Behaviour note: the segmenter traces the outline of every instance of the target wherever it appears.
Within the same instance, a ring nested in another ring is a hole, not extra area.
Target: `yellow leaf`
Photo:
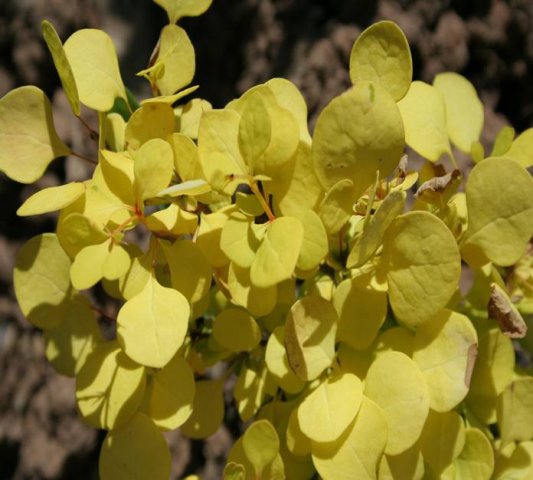
[[[107,239],[107,235],[101,230],[87,217],[79,213],[70,213],[68,208],[61,212],[58,222],[57,229],[57,233],[58,239],[62,247],[71,258],[74,258],[80,250],[88,245],[102,243]]]
[[[101,449],[99,463],[99,476],[104,480],[142,480],[150,478],[152,480],[168,480],[171,468],[171,456],[164,437],[154,424],[154,422],[142,413],[137,413],[127,424],[118,429],[110,431],[105,438]]]
[[[134,257],[131,262],[131,265],[127,273],[119,279],[119,289],[120,293],[125,300],[129,300],[142,291],[144,287],[151,277],[152,255],[149,253],[138,257]]]
[[[443,222],[428,212],[414,211],[397,217],[387,230],[384,241],[382,257],[383,267],[386,271],[391,306],[397,318],[408,327],[415,327],[430,319],[447,304],[457,288],[461,269],[459,252],[453,235]]]
[[[199,301],[208,294],[211,285],[212,275],[212,269],[201,250],[196,244],[189,240],[178,240],[171,244],[165,242],[161,242],[170,270],[172,287],[181,292],[191,304]]]
[[[430,410],[429,414],[421,434],[419,445],[425,461],[436,478],[458,457],[465,445],[465,429],[464,422],[460,415],[454,411],[439,413]]]
[[[198,136],[198,151],[203,171],[207,179],[215,189],[231,195],[239,183],[246,183],[238,177],[247,176],[249,172],[240,152],[238,138],[240,115],[232,110],[211,110],[203,114],[200,121]]]
[[[213,327],[213,335],[216,341],[223,347],[233,352],[240,352],[251,351],[259,344],[261,333],[256,321],[248,313],[241,309],[228,308],[217,315]]]
[[[88,107],[101,112],[107,112],[112,108],[116,98],[123,98],[127,103],[127,97],[120,73],[115,48],[112,40],[105,32],[95,29],[83,29],[77,31],[68,38],[64,45],[64,50],[72,71],[78,91],[80,101]]]
[[[103,266],[109,255],[110,249],[111,239],[95,245],[90,245],[80,250],[76,256],[70,268],[70,278],[73,286],[78,290],[84,290],[92,287],[103,278]]]
[[[231,214],[223,226],[220,239],[220,247],[223,253],[233,262],[237,265],[244,268],[249,268],[252,264],[256,256],[256,252],[259,247],[263,235],[264,229],[257,228],[258,226],[253,224],[254,219],[239,212],[236,212]]]
[[[330,378],[323,382],[305,398],[298,408],[298,421],[301,431],[312,441],[322,443],[335,442],[346,431],[358,413],[363,397],[363,384],[354,374],[345,373],[335,377]]]
[[[435,78],[433,83],[434,87],[443,94],[446,107],[446,120],[448,135],[453,144],[466,154],[470,153],[473,142],[478,141],[482,131],[484,119],[484,109],[482,104],[473,85],[463,76],[453,72],[439,73]]]
[[[158,427],[167,430],[173,430],[181,426],[189,417],[192,413],[192,408],[195,391],[195,385],[193,372],[187,363],[178,353],[167,365],[153,376],[152,381],[147,390],[147,396],[145,412],[154,422]]]
[[[479,247],[488,258],[492,262],[499,266],[510,266],[517,262],[524,253],[528,242],[533,235],[533,224],[531,220],[533,213],[533,180],[527,170],[514,160],[503,158],[489,158],[477,164],[471,172],[466,185],[466,197],[468,212],[468,227],[462,246],[473,245]]]
[[[256,475],[260,476],[268,466],[275,458],[279,450],[279,439],[275,430],[271,423],[267,420],[258,420],[251,424],[244,433],[242,445],[244,452],[255,470]]]
[[[386,177],[396,168],[404,150],[404,132],[399,110],[394,100],[386,90],[372,82],[362,81],[345,93],[331,101],[324,109],[318,118],[314,133],[312,152],[315,170],[323,187],[327,190],[341,180],[350,179],[354,185],[354,197],[358,198],[375,181],[376,171],[380,171],[380,178]]]
[[[340,181],[328,189],[319,207],[318,213],[324,225],[329,236],[331,236],[339,232],[343,226],[347,223],[351,215],[353,215],[353,206],[356,199],[352,180],[345,179]]]
[[[145,224],[151,231],[162,234],[166,234],[181,235],[185,234],[192,235],[196,231],[198,223],[198,216],[181,208],[176,204],[170,204],[166,209],[157,211],[145,218]]]
[[[239,145],[245,161],[254,174],[271,176],[289,162],[297,150],[300,137],[298,124],[294,116],[287,110],[279,105],[270,89],[258,88],[243,95],[242,102],[241,120],[239,124]]]
[[[479,333],[479,342],[478,353],[472,376],[470,388],[470,393],[477,396],[496,397],[500,395],[508,386],[511,382],[513,378],[515,366],[515,356],[513,346],[511,340],[503,335],[498,328],[493,328],[484,330]]]
[[[312,442],[312,454],[313,462],[320,476],[325,480],[372,480],[376,478],[376,472],[386,444],[388,435],[387,421],[381,408],[371,400],[363,396],[361,406],[357,415],[351,425],[337,441],[329,443]]]
[[[174,108],[174,111],[176,119],[176,130],[188,137],[194,139],[198,138],[199,123],[204,112],[212,110],[212,104],[205,99],[195,98],[183,105],[180,105]]]
[[[273,93],[279,106],[287,110],[293,115],[299,126],[300,136],[301,141],[307,144],[311,145],[311,138],[308,129],[308,116],[307,105],[304,98],[296,86],[289,80],[282,78],[273,78],[266,82],[265,84]]]
[[[15,89],[6,94],[0,101],[0,168],[10,179],[23,183],[32,183],[39,179],[43,174],[50,162],[56,158],[70,154],[70,150],[58,137],[54,127],[51,105],[43,91],[33,86],[23,86]]]
[[[412,75],[412,60],[409,45],[403,31],[392,21],[382,21],[374,24],[361,33],[353,45],[350,57],[350,78],[354,85],[361,81],[371,81],[382,86],[390,93],[394,100],[398,101],[405,96],[411,83]]]
[[[258,317],[270,314],[276,305],[277,297],[277,290],[276,286],[272,286],[264,288],[257,287],[251,283],[250,276],[250,269],[240,267],[232,262],[229,267],[228,276],[228,286],[232,302],[247,309],[253,315]]]
[[[495,458],[495,465],[493,478],[499,480],[529,480],[533,472],[533,441],[521,442],[517,444],[510,444],[503,448]],[[487,456],[480,453],[476,456],[481,457]],[[489,459],[488,466],[490,467]]]
[[[134,163],[133,159],[128,153],[124,152],[117,153],[106,150],[102,150],[99,168],[106,187],[110,190],[111,194],[115,196],[119,199],[126,205],[134,205],[135,199],[133,186],[134,182]]]
[[[77,88],[73,74],[62,44],[56,31],[51,23],[46,20],[42,20],[41,26],[43,37],[52,56],[53,61],[68,101],[74,114],[80,116],[80,102]]]
[[[161,286],[153,276],[143,288],[141,292],[126,302],[120,310],[117,319],[117,337],[120,344],[128,356],[140,364],[156,368],[162,368],[169,362],[183,343],[187,330],[190,308],[184,296],[176,290]]]
[[[199,159],[197,146],[190,138],[180,133],[173,133],[169,140],[172,147],[174,155],[174,161],[175,169],[181,180],[185,181],[204,178],[203,171]]]
[[[382,242],[387,229],[396,217],[403,212],[405,202],[406,194],[400,191],[393,191],[386,197],[368,223],[363,229],[362,233],[357,238],[347,259],[346,266],[349,268],[359,267],[366,263],[373,255]]]
[[[45,350],[45,355],[56,371],[63,375],[74,377],[86,362],[87,357],[102,340],[102,336],[94,314],[88,306],[84,304],[82,298],[74,298],[70,305],[63,320],[59,326],[44,330]]]
[[[197,237],[197,244],[204,254],[206,258],[213,267],[218,268],[228,264],[229,260],[222,250],[221,247],[221,236],[223,227],[229,217],[226,213],[216,212],[215,213],[207,214],[202,213],[200,217],[200,224]]]
[[[250,273],[251,284],[261,288],[267,288],[291,277],[295,268],[302,245],[304,234],[304,229],[302,224],[298,219],[291,217],[278,217],[267,225],[265,236],[262,239],[256,254],[252,261]]]
[[[388,306],[386,293],[373,290],[354,279],[346,279],[338,285],[333,296],[333,304],[339,317],[339,321],[337,333],[337,341],[344,342],[356,349],[367,349],[375,339],[381,326],[385,320]]]
[[[102,265],[102,274],[104,279],[111,280],[116,280],[124,276],[130,268],[131,264],[131,257],[127,250],[121,244],[112,244],[107,257]]]
[[[408,478],[411,480],[423,480],[425,471],[424,464],[424,460],[416,443],[414,446],[399,455],[383,455],[379,468],[378,480],[399,480]]]
[[[323,194],[323,190],[313,167],[310,145],[301,142],[296,152],[290,160],[283,166],[279,172],[274,172],[272,176],[272,182],[263,185],[272,193],[274,207],[275,211],[280,211],[283,215],[290,216],[297,216],[301,211],[312,210],[316,210]]]
[[[518,161],[523,167],[528,168],[533,165],[533,128],[529,128],[520,134],[512,143],[509,149],[501,153],[507,157]],[[496,154],[492,155],[496,157]]]
[[[410,448],[419,438],[429,412],[429,395],[423,374],[415,363],[403,353],[397,352],[386,352],[378,357],[371,365],[366,378],[364,394],[379,405],[382,409],[387,420],[389,435],[385,452],[390,455],[397,455]]]
[[[138,200],[141,202],[147,198],[154,197],[169,184],[173,173],[173,156],[171,147],[167,142],[160,139],[152,139],[142,145],[136,154],[135,158],[134,167],[135,181],[134,186]]]
[[[224,415],[223,383],[219,381],[207,380],[196,381],[193,409],[193,413],[181,427],[182,433],[188,437],[194,439],[205,438],[215,433],[222,423]]]
[[[212,0],[154,0],[156,4],[162,7],[167,13],[171,24],[176,23],[180,18],[190,16],[198,16],[202,14],[210,7]]]
[[[312,210],[302,210],[294,216],[303,224],[303,239],[302,244],[296,265],[300,270],[311,270],[318,266],[326,256],[328,252],[328,240],[325,228],[319,216]]]
[[[162,29],[159,41],[159,51],[155,61],[163,66],[163,73],[155,79],[155,84],[162,95],[171,95],[186,86],[192,81],[195,70],[195,55],[193,46],[185,30],[175,25],[167,25]]]
[[[441,92],[432,86],[420,81],[413,81],[408,92],[398,104],[405,131],[405,139],[407,144],[423,157],[433,162],[438,161],[443,154],[451,154],[451,149],[448,137],[446,118],[446,107],[444,97]]]
[[[196,91],[199,87],[199,85],[195,85],[184,89],[177,92],[171,95],[155,96],[157,97],[148,98],[141,100],[141,106],[149,103],[165,103],[171,105],[188,95]]]
[[[337,314],[331,303],[320,297],[310,296],[302,298],[292,305],[286,320],[285,331],[285,345],[290,366],[300,378],[307,381],[316,379],[326,368],[331,366],[335,353],[335,337],[338,319]]]
[[[126,122],[120,114],[116,113],[110,113],[106,115],[105,136],[105,140],[110,149],[116,152],[122,152],[125,148],[125,136]]]
[[[304,386],[304,381],[297,376],[291,368],[289,364],[284,344],[285,335],[283,325],[274,329],[270,336],[266,347],[265,356],[265,360],[268,370],[275,378],[281,388],[288,393],[298,393]]]
[[[464,399],[468,392],[477,353],[477,333],[467,316],[445,309],[431,319],[420,325],[416,331],[413,348],[413,359],[418,365],[424,376],[428,388],[430,400],[430,407],[437,412],[445,412],[454,408]]]
[[[106,429],[115,429],[125,424],[135,413],[140,405],[144,395],[146,380],[145,368],[128,358],[115,341],[100,344],[87,358],[77,377],[76,386],[76,398],[79,411],[85,420],[95,428]]]
[[[140,107],[131,115],[126,126],[125,133],[125,145],[132,154],[139,149],[145,143],[152,139],[156,139],[167,140],[174,130],[174,116],[172,108],[168,105],[164,103],[150,103]]]
[[[15,292],[19,306],[23,314],[31,323],[40,328],[50,328],[59,325],[68,313],[69,307],[69,296],[71,289],[69,271],[71,262],[67,254],[63,251],[56,235],[48,233],[34,237],[27,242],[19,251],[16,258],[13,279]]]
[[[17,211],[17,215],[22,216],[27,216],[40,214],[59,210],[69,205],[78,199],[85,191],[85,184],[77,182],[73,182],[59,186],[46,188],[29,197]]]
[[[473,428],[466,429],[466,439],[464,448],[455,462],[456,466],[456,473],[455,478],[458,480],[468,480],[472,479],[481,480],[491,480],[494,467],[494,452],[491,443],[487,438],[480,430]]]
[[[517,378],[505,389],[499,399],[497,410],[498,425],[501,433],[502,445],[504,446],[513,441],[527,441],[533,439],[533,378],[529,376],[525,377]]]

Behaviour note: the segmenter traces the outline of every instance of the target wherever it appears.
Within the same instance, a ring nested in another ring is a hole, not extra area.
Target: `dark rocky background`
[[[183,21],[197,51],[197,73],[195,82],[201,85],[198,94],[219,107],[254,84],[276,76],[286,76],[299,86],[308,102],[312,127],[321,108],[349,86],[347,67],[351,46],[360,31],[377,19],[392,19],[402,27],[410,42],[414,60],[415,78],[431,82],[436,73],[446,70],[461,72],[474,82],[486,107],[486,124],[482,140],[489,146],[502,124],[511,123],[519,132],[533,125],[533,0],[214,0],[212,8],[204,16]],[[76,415],[73,380],[58,376],[45,362],[41,334],[27,323],[18,310],[13,296],[12,271],[15,253],[23,241],[34,235],[54,228],[54,215],[19,220],[15,214],[18,205],[37,189],[84,177],[87,172],[78,160],[69,158],[65,161],[55,161],[38,185],[24,186],[0,177],[0,479],[97,479],[98,449],[104,435],[81,424]],[[0,96],[19,85],[34,84],[42,88],[53,101],[57,128],[62,138],[81,153],[91,153],[92,146],[70,112],[64,96],[58,89],[58,79],[40,33],[40,23],[43,18],[51,19],[63,40],[76,30],[85,27],[104,28],[114,39],[120,56],[124,81],[139,95],[148,95],[147,85],[133,74],[144,67],[166,18],[164,12],[149,0],[0,0]],[[168,435],[174,457],[173,478],[198,471],[204,479],[219,478],[220,465],[232,441],[230,430],[224,428],[205,442],[188,442],[177,432]]]

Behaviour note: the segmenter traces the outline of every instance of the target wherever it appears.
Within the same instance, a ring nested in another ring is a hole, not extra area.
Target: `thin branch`
[[[92,164],[97,165],[98,163],[97,161],[84,156],[76,152],[72,151],[69,153],[74,156]]]
[[[82,124],[86,129],[88,131],[89,135],[92,140],[97,141],[99,140],[99,133],[92,129],[81,116],[77,116],[77,117]]]

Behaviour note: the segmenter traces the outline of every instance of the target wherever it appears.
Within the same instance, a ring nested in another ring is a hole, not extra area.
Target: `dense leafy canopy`
[[[81,118],[80,104],[98,111],[99,125],[92,178],[35,191],[17,210],[21,217],[59,211],[56,233],[39,234],[22,246],[15,261],[14,284],[21,311],[32,324],[44,330],[46,357],[58,372],[76,378],[76,399],[80,414],[91,426],[108,430],[99,458],[101,479],[169,479],[171,459],[163,432],[178,428],[189,438],[200,439],[215,434],[227,416],[238,415],[248,426],[229,451],[223,479],[360,479],[530,479],[533,469],[533,378],[516,367],[513,341],[531,353],[531,335],[527,331],[533,311],[533,181],[526,168],[533,164],[533,129],[518,135],[508,126],[499,133],[488,159],[480,142],[484,110],[473,85],[457,73],[439,73],[432,85],[412,80],[412,57],[404,34],[396,24],[385,20],[367,28],[353,44],[348,72],[354,86],[331,101],[319,115],[312,137],[309,133],[306,104],[296,85],[279,77],[252,88],[220,109],[202,98],[191,98],[196,56],[186,31],[175,24],[183,17],[201,15],[212,1],[155,0],[169,15],[147,69],[138,73],[149,81],[153,96],[138,102],[124,86],[113,43],[105,32],[88,29],[74,33],[63,45],[50,22],[43,22],[42,31],[74,115]],[[50,102],[41,90],[27,85],[0,98],[0,169],[16,182],[33,183],[41,177],[52,160],[72,153],[55,133]],[[455,163],[455,147],[477,163],[471,172]],[[427,160],[417,172],[405,153],[407,145]],[[107,294],[114,309],[102,309]],[[465,291],[462,273],[473,284]],[[230,395],[235,407],[224,411]]]

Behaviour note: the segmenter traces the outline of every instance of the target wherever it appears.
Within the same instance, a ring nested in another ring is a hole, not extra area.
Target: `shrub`
[[[515,138],[509,126],[500,132],[488,156],[479,141],[484,119],[482,105],[470,81],[455,73],[438,74],[432,85],[412,80],[411,54],[403,32],[388,20],[370,26],[354,43],[349,64],[352,87],[323,108],[311,138],[304,99],[294,84],[279,77],[254,87],[219,110],[203,99],[181,100],[194,92],[195,53],[185,31],[175,24],[182,17],[202,14],[211,3],[156,0],[170,16],[143,76],[150,82],[154,97],[138,102],[123,84],[112,40],[101,30],[79,30],[62,44],[50,22],[43,21],[43,33],[74,115],[83,122],[81,104],[98,112],[97,153],[92,179],[40,190],[17,210],[23,216],[59,211],[56,231],[31,238],[18,253],[13,281],[21,310],[30,322],[44,331],[47,358],[60,374],[76,377],[76,399],[81,417],[93,427],[108,430],[100,455],[100,476],[105,479],[168,479],[171,457],[161,431],[179,428],[191,439],[212,435],[224,420],[224,393],[231,395],[246,430],[231,448],[223,478],[311,478],[316,472],[325,479],[447,478],[470,479],[506,478],[510,471],[529,479],[533,444],[533,377],[516,369],[512,338],[529,345],[523,315],[533,313],[532,259],[529,241],[533,234],[533,182],[527,170],[533,163],[533,128]],[[55,133],[50,102],[39,88],[28,86],[13,90],[0,100],[0,169],[17,182],[35,183],[54,159],[74,153]],[[91,293],[97,284],[120,306],[116,319],[103,314]],[[476,164],[467,177],[454,156],[459,150]],[[406,145],[426,160],[417,172],[405,155]],[[459,289],[462,269],[473,272],[473,285],[465,294]],[[148,239],[142,248],[133,241],[140,237]]]

